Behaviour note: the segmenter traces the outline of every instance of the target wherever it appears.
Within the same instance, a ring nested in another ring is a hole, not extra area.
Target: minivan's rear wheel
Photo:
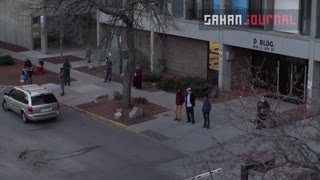
[[[3,99],[2,106],[3,110],[5,111],[9,111],[10,110],[6,101],[4,100]]]
[[[24,112],[21,112],[21,118],[24,123],[28,123],[29,121],[27,118],[27,117]]]

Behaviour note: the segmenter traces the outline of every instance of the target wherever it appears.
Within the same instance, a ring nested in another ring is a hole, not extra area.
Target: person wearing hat
[[[185,103],[187,115],[187,119],[188,119],[187,123],[192,122],[192,124],[195,124],[194,115],[195,100],[195,96],[193,95],[192,90],[191,88],[187,88],[187,93],[185,97],[185,102],[187,103]]]

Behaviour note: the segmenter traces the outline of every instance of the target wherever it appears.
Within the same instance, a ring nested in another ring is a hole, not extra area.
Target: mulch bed
[[[60,56],[47,58],[41,59],[47,62],[49,62],[55,64],[60,64],[65,62],[65,59],[68,59],[70,63],[71,62],[77,61],[81,61],[84,59],[75,56],[69,55],[65,56],[64,56],[61,58]]]
[[[105,79],[105,66],[102,66],[96,67],[93,69],[89,69],[88,66],[83,66],[85,67],[72,68],[74,69],[81,72],[95,76],[101,78]],[[143,90],[150,92],[155,92],[160,90],[156,88],[151,84],[153,83],[147,83],[143,82],[142,86]],[[112,76],[112,81],[120,83],[123,83],[123,78],[120,73],[114,73],[113,71]]]
[[[133,104],[133,106],[141,107],[143,109],[144,115],[143,117],[130,119],[129,117],[129,113],[132,109],[133,108],[127,109],[123,109],[123,117],[119,120],[114,120],[114,112],[115,114],[117,109],[121,108],[121,100],[110,100],[107,96],[103,96],[97,99],[99,100],[96,103],[94,102],[84,104],[77,106],[77,107],[98,115],[105,118],[121,123],[128,126],[148,121],[154,119],[154,115],[164,112],[168,111],[168,109],[164,107],[148,102],[147,104]]]
[[[20,52],[29,51],[29,49],[19,46],[8,43],[1,41],[0,42],[0,48],[15,52]]]
[[[23,67],[24,69],[24,61],[19,60],[15,59],[15,61],[14,65],[4,65],[0,66],[0,70],[1,74],[0,79],[0,85],[4,85],[15,86],[25,84],[20,82],[20,72],[21,74]],[[59,84],[59,81],[58,74],[48,70],[44,69],[44,73],[40,74],[34,73],[33,78],[33,83],[41,85],[41,84],[52,83]],[[36,72],[36,66],[33,66],[34,71]],[[71,81],[75,81],[75,80],[71,78]]]

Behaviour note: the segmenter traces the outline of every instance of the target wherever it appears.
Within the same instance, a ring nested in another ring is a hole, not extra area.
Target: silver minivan
[[[23,122],[27,123],[29,121],[35,121],[47,119],[52,119],[56,118],[59,114],[59,104],[56,98],[52,92],[44,87],[40,86],[36,84],[32,84],[30,85],[26,85],[13,87],[10,91],[4,94],[2,104],[2,108],[6,111],[12,110],[20,115]]]

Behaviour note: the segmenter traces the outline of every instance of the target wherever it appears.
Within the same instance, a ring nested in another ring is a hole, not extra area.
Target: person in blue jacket
[[[205,98],[203,104],[202,110],[204,119],[204,124],[203,128],[205,128],[209,129],[210,119],[209,121],[209,116],[211,109],[211,104],[208,98],[208,96],[203,97]]]

